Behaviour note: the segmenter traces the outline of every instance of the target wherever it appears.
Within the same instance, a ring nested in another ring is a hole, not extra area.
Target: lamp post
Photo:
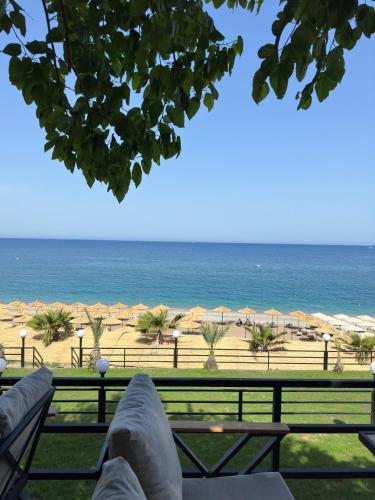
[[[83,339],[84,333],[85,335],[84,329],[79,329],[76,334],[79,339],[79,367],[82,368],[83,364],[83,349],[82,342],[83,344]]]
[[[373,361],[370,365],[370,370],[373,376],[374,382],[374,387],[372,391],[371,398],[371,424],[375,425],[375,361]]]
[[[324,357],[324,361],[323,366],[324,371],[327,371],[328,367],[328,342],[330,341],[331,337],[328,333],[324,333],[326,334],[323,334],[323,339],[325,343]]]
[[[19,334],[21,338],[22,343],[21,348],[21,368],[24,368],[25,364],[25,342],[27,334],[27,330],[26,329],[22,329]]]
[[[7,363],[5,359],[4,358],[0,358],[0,376],[1,378],[2,374],[6,368],[7,367]],[[0,397],[3,393],[3,390],[1,386],[0,387]]]
[[[178,339],[180,335],[180,331],[176,329],[177,330],[174,330],[172,334],[174,339],[174,350],[173,367],[176,368],[178,367]]]
[[[106,417],[106,394],[103,382],[101,384],[98,391],[98,423],[105,423]],[[105,374],[109,368],[109,361],[104,358],[100,358],[96,363],[96,370],[100,375],[103,380],[105,375]]]

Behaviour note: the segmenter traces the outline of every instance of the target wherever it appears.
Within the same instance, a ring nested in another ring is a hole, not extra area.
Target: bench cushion
[[[183,500],[287,500],[292,500],[294,499],[280,473],[260,473],[248,475],[243,475],[213,478],[183,479]]]
[[[92,500],[147,500],[135,473],[132,470],[129,464],[121,457],[107,461],[103,466],[102,473],[94,492]]]
[[[52,372],[46,368],[41,368],[20,380],[12,387],[5,392],[0,398],[0,436],[5,437],[11,432],[28,412],[46,393],[51,388],[52,380]]]
[[[128,461],[131,467],[136,474],[144,492],[148,500],[182,500],[182,472],[172,433],[156,388],[149,376],[140,374],[134,376],[118,405],[115,415],[108,432],[108,446],[110,459],[121,456]]]

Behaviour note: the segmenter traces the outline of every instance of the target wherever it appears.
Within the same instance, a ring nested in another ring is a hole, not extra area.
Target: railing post
[[[269,372],[270,368],[270,351],[267,351],[267,356],[268,354],[267,361],[267,369]]]
[[[243,392],[244,391],[240,390],[238,392],[238,421],[242,421],[243,419]]]
[[[126,366],[126,348],[124,348],[123,351],[123,368],[127,367]]]
[[[325,348],[323,358],[323,370],[326,371],[327,371],[328,367],[328,342],[325,342]]]
[[[374,385],[373,389],[371,393],[371,424],[374,425],[375,423],[375,374],[373,374]],[[371,368],[372,370],[372,365]]]
[[[273,387],[273,395],[272,418],[272,422],[281,422],[281,417],[282,395],[282,387],[279,385]],[[272,460],[272,470],[275,472],[279,471],[280,467],[280,443],[276,443],[273,449]]]
[[[173,366],[174,368],[178,368],[178,339],[176,336],[175,341],[173,357]]]
[[[106,392],[104,386],[104,380],[101,380],[101,385],[98,391],[98,423],[105,423],[106,419]],[[102,373],[100,378],[104,379],[104,373]]]
[[[21,348],[21,368],[24,368],[25,366],[25,338],[23,335],[21,338],[22,343]]]
[[[82,368],[83,364],[83,338],[81,335],[79,338],[79,367]]]

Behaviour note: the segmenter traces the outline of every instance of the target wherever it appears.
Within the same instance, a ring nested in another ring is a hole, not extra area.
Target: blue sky
[[[285,99],[279,102],[272,96],[258,106],[251,101],[251,78],[258,65],[257,48],[271,39],[270,26],[275,14],[274,4],[265,2],[265,8],[259,16],[241,11],[233,13],[224,8],[213,13],[218,27],[230,39],[241,33],[245,40],[245,50],[231,77],[219,83],[220,98],[210,114],[204,109],[181,131],[182,155],[153,168],[138,190],[133,188],[121,206],[102,185],[95,185],[90,191],[79,171],[73,175],[43,152],[44,137],[35,118],[33,107],[25,105],[19,92],[6,81],[7,57],[0,54],[1,92],[2,97],[0,168],[0,237],[90,238],[105,239],[341,244],[375,244],[375,237],[374,98],[375,68],[373,63],[374,41],[363,40],[351,53],[346,53],[346,74],[343,82],[325,103],[314,102],[309,111],[296,111],[295,93],[301,86],[294,82],[290,85]],[[30,13],[34,20],[32,30],[39,31],[40,3],[35,3]],[[7,43],[2,37],[0,45]]]

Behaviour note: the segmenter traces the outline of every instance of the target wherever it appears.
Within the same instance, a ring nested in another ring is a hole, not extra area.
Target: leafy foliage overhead
[[[206,11],[202,0],[39,0],[45,19],[45,37],[40,40],[29,40],[27,34],[27,1],[0,0],[0,30],[13,40],[1,50],[9,57],[9,76],[11,83],[21,91],[26,104],[35,104],[37,117],[46,134],[45,151],[51,150],[53,159],[60,160],[72,173],[76,168],[82,171],[90,188],[95,181],[104,182],[120,201],[124,198],[132,181],[137,186],[155,163],[178,155],[182,148],[176,131],[196,114],[202,103],[210,110],[219,96],[215,84],[226,74],[231,74],[236,58],[243,50],[242,37],[227,43]],[[368,38],[375,32],[375,12],[373,7],[357,0],[281,0],[282,8],[272,26],[274,40],[260,48],[258,54],[262,61],[254,76],[252,96],[257,104],[267,96],[271,87],[279,99],[284,97],[290,79],[294,74],[300,82],[305,79],[310,67],[315,66],[310,79],[298,94],[299,108],[306,109],[310,106],[314,91],[320,101],[324,100],[342,79],[345,71],[344,49],[352,49],[363,34]],[[259,12],[264,0],[205,0],[217,7],[239,8]]]

